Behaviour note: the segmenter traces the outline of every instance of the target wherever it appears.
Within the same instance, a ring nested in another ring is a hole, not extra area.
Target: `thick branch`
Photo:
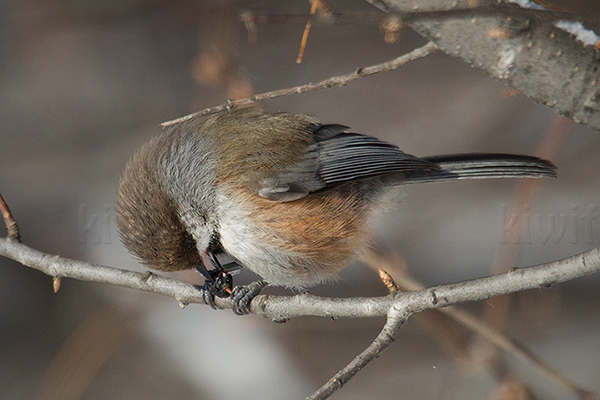
[[[424,37],[435,42],[444,52],[457,57],[526,95],[550,107],[556,112],[600,131],[600,71],[598,67],[599,51],[593,46],[585,46],[572,35],[550,24],[531,17],[531,11],[507,5],[522,13],[522,18],[472,14],[453,18],[434,18],[409,21],[409,25]],[[445,10],[468,9],[466,2],[442,0],[366,0],[384,10],[394,13],[410,12],[414,10]],[[478,0],[479,7],[497,7],[497,0]],[[500,31],[506,32],[502,35],[490,33]]]
[[[362,317],[385,316],[392,305],[403,310],[409,315],[431,309],[462,303],[487,299],[499,295],[530,289],[547,287],[595,272],[600,271],[600,249],[593,250],[554,262],[531,267],[514,269],[506,273],[457,283],[437,286],[429,289],[400,293],[384,297],[366,298],[324,298],[307,294],[292,296],[283,296],[261,295],[256,297],[251,305],[252,313],[277,321],[303,316],[348,317]],[[105,283],[161,294],[172,297],[182,305],[193,303],[203,303],[202,292],[190,284],[149,273],[139,273],[111,267],[77,261],[47,254],[3,237],[0,241],[0,254],[53,277],[72,278],[86,281]],[[221,308],[230,308],[230,300],[217,298],[217,306]]]

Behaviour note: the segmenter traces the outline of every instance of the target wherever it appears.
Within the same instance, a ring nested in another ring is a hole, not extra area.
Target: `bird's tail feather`
[[[437,165],[439,169],[424,171],[415,171],[404,176],[403,183],[439,182],[462,179],[509,178],[536,178],[557,177],[556,168],[551,162],[530,156],[502,154],[492,154],[472,153],[470,154],[460,154],[443,156],[425,157],[423,159]]]

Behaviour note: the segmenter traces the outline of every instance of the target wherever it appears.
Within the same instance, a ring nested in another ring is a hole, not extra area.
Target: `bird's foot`
[[[250,304],[254,297],[256,297],[264,287],[268,285],[268,282],[262,281],[257,281],[245,286],[236,286],[233,290],[231,294],[232,302],[232,308],[233,312],[237,315],[245,315],[250,313]]]
[[[211,271],[204,270],[205,281],[203,286],[196,285],[196,288],[201,289],[204,302],[214,309],[217,309],[214,299],[215,297],[225,298],[230,296],[232,292],[232,287],[233,279],[230,274],[223,270],[209,270]]]

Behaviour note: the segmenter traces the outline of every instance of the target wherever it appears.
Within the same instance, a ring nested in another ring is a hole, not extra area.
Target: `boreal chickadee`
[[[402,152],[395,146],[372,137],[351,132],[347,126],[323,124],[306,115],[279,112],[271,114],[256,108],[222,112],[180,123],[148,142],[129,162],[121,178],[117,202],[117,225],[124,245],[147,266],[164,271],[175,271],[197,268],[205,277],[205,300],[213,306],[214,295],[226,296],[232,293],[231,277],[220,264],[215,254],[225,251],[242,265],[260,275],[265,280],[233,291],[235,313],[247,313],[250,301],[266,283],[291,288],[307,288],[334,277],[338,271],[348,265],[366,245],[371,233],[371,221],[389,190],[407,184],[483,178],[535,178],[556,176],[556,167],[549,162],[534,157],[504,154],[463,154],[419,158]],[[207,270],[202,256],[209,259],[216,269]]]

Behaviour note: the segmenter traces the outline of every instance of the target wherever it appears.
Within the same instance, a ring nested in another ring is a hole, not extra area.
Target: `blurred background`
[[[309,13],[309,2],[156,0],[78,1],[3,0],[0,5],[0,189],[19,223],[24,243],[48,253],[139,271],[145,270],[121,247],[114,223],[114,204],[120,172],[133,152],[161,130],[160,123],[235,98],[316,81],[392,59],[426,42],[407,28],[396,43],[386,43],[377,22],[386,16],[380,13],[352,24],[314,23],[301,64],[295,63],[306,19],[285,19],[257,25],[253,44],[238,13],[250,10],[255,15]],[[394,277],[409,276],[428,286],[485,276],[515,266],[526,266],[562,258],[600,245],[598,150],[600,141],[598,133],[555,116],[549,109],[505,87],[458,60],[437,53],[388,73],[362,79],[345,87],[280,98],[261,104],[269,109],[311,114],[325,123],[339,123],[398,145],[404,151],[419,156],[468,152],[498,152],[539,155],[552,159],[559,168],[559,179],[541,182],[477,181],[407,187],[393,207],[378,222],[373,247]],[[126,289],[64,279],[60,292],[53,294],[51,278],[5,259],[0,259],[0,399],[262,399],[303,398],[319,387],[370,343],[384,323],[383,319],[330,320],[303,317],[278,325],[255,316],[240,317],[194,304],[182,310],[173,299]],[[332,398],[475,399],[572,399],[572,394],[502,351],[496,354],[476,336],[434,311],[412,317],[400,332],[394,345]],[[585,389],[600,390],[600,277],[590,276],[548,289],[465,306],[466,310],[482,315]],[[374,269],[359,261],[342,271],[339,281],[310,291],[325,296],[379,296],[387,293]],[[335,13],[378,13],[364,1],[328,1]],[[195,272],[170,275],[195,284],[203,281]],[[237,283],[248,283],[257,277],[246,271],[235,277]],[[269,288],[268,293],[287,294],[284,290]],[[507,397],[511,392],[530,397]]]

